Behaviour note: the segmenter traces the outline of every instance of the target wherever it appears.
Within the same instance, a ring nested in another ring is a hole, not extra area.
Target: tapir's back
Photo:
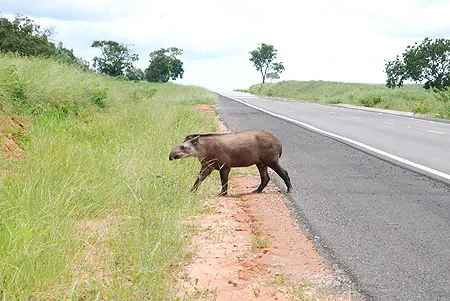
[[[246,131],[234,133],[219,135],[208,137],[209,143],[208,149],[209,153],[208,156],[210,160],[213,157],[218,160],[218,164],[225,164],[231,167],[244,167],[259,163],[263,163],[268,166],[272,162],[277,162],[279,157],[281,156],[282,148],[281,143],[271,134],[265,131],[257,130],[255,131]]]

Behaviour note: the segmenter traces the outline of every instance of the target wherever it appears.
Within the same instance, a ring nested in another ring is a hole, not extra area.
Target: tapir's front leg
[[[193,193],[196,192],[199,186],[204,179],[211,174],[211,172],[214,170],[213,166],[202,166],[202,167],[196,181],[191,189],[192,194]]]

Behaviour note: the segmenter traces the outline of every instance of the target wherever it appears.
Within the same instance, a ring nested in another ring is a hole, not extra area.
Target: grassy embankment
[[[383,85],[379,85],[315,81],[304,82],[296,81],[284,81],[276,83],[270,83],[253,85],[247,92],[258,95],[265,96],[282,97],[303,100],[328,104],[346,104],[410,112],[435,115],[436,114],[450,118],[450,94],[446,93],[440,94],[435,93],[424,90],[421,85],[406,85],[402,88],[390,89]]]
[[[217,130],[213,117],[208,118],[192,110],[192,105],[199,103],[214,103],[215,95],[200,88],[166,84],[131,83],[80,71],[74,68],[47,60],[0,56],[0,108],[1,140],[10,132],[26,151],[19,158],[7,156],[0,151],[0,299],[45,300],[52,299],[169,300],[174,298],[173,278],[179,264],[189,256],[185,248],[193,227],[179,222],[204,210],[200,198],[218,189],[214,177],[205,181],[198,196],[189,196],[188,191],[196,177],[199,167],[195,159],[172,162],[168,161],[168,153],[185,135],[195,132],[208,132]],[[25,132],[18,126],[8,126],[8,117],[21,119],[27,126]]]

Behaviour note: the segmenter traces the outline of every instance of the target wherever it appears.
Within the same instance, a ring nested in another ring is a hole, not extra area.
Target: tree
[[[148,67],[145,71],[146,79],[150,82],[157,82],[161,83],[168,82],[170,79],[175,80],[179,77],[182,80],[184,72],[183,66],[183,62],[176,57],[182,54],[182,49],[171,47],[166,49],[162,48],[160,50],[154,51],[150,53],[150,63]]]
[[[131,68],[126,71],[126,77],[131,81],[140,81],[145,79],[145,72],[138,68]]]
[[[266,78],[272,81],[273,80],[281,79],[280,78],[280,77],[278,73],[274,72],[269,72],[271,73],[267,73]]]
[[[385,71],[387,75],[386,85],[390,88],[401,87],[404,81],[409,79],[415,82],[424,82],[424,89],[429,89],[446,90],[450,83],[450,40],[446,39],[437,39],[434,41],[426,37],[420,45],[416,43],[412,46],[408,46],[400,58],[398,55],[395,60],[386,62],[385,67]]]
[[[33,20],[19,14],[15,16],[14,21],[10,21],[6,18],[0,16],[0,52],[4,53],[11,52],[26,56],[35,56],[42,55],[40,56],[50,57],[55,54],[55,45],[48,40],[48,37],[52,34],[53,30],[50,28],[41,29],[39,25],[35,24]]]
[[[282,62],[278,63],[274,62],[278,55],[278,51],[271,45],[263,43],[257,49],[250,52],[251,56],[250,61],[252,61],[256,70],[260,72],[262,76],[262,81],[264,84],[268,72],[273,70],[275,73],[280,74],[285,68]]]
[[[74,55],[73,50],[66,49],[60,41],[57,46],[49,40],[55,30],[51,26],[43,29],[32,20],[19,14],[15,16],[13,21],[0,17],[0,52],[5,53],[11,52],[26,56],[40,56],[53,58],[61,62],[76,65],[85,70],[89,70],[89,63],[81,58],[78,58]]]
[[[111,40],[109,41],[94,41],[91,47],[100,48],[102,52],[102,57],[94,57],[93,62],[93,67],[97,69],[98,72],[106,74],[112,76],[124,76],[127,69],[133,68],[133,62],[138,60],[138,55],[131,52],[131,50],[125,45]]]

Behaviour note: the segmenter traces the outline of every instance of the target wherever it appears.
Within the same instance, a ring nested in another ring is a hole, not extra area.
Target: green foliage
[[[430,109],[428,105],[424,102],[422,101],[414,104],[414,106],[412,110],[412,112],[417,113],[424,114],[428,113]]]
[[[10,21],[6,18],[0,16],[0,52],[4,53],[11,52],[27,56],[37,56],[39,55],[49,57],[54,56],[54,45],[47,40],[51,33],[51,29],[42,29],[30,19],[19,14],[15,16],[14,21]]]
[[[182,79],[184,73],[183,64],[181,60],[176,57],[182,54],[182,49],[171,47],[166,49],[162,48],[159,50],[150,53],[150,63],[148,67],[145,71],[146,78],[149,82],[164,83],[168,82],[170,79],[175,80],[178,78]]]
[[[94,57],[93,62],[94,60],[93,66],[99,72],[114,77],[121,76],[125,75],[126,70],[132,69],[134,61],[138,60],[138,55],[131,52],[131,50],[125,45],[111,40],[109,41],[94,41],[91,46],[95,48],[100,48],[102,55],[101,57]]]
[[[126,76],[128,79],[128,80],[137,82],[140,81],[145,80],[145,72],[138,68],[131,68],[126,71]]]
[[[106,87],[102,89],[98,88],[91,89],[91,93],[90,97],[91,101],[99,107],[101,108],[105,108],[106,106],[105,100],[106,100],[108,96],[108,92],[109,88],[107,87]]]
[[[61,62],[71,64],[80,67],[82,70],[87,71],[89,70],[89,62],[81,58],[77,58],[74,54],[72,49],[68,49],[64,47],[62,42],[59,42],[57,47],[56,48],[56,53],[54,56],[56,60]]]
[[[267,72],[266,78],[272,81],[275,80],[281,79],[280,78],[280,77],[278,73],[274,72],[269,72],[268,74]]]
[[[207,117],[182,103],[189,101],[200,103],[214,103],[215,95],[201,88],[166,84],[133,83],[82,71],[78,68],[46,59],[0,55],[0,84],[14,72],[26,82],[25,100],[34,110],[18,108],[0,111],[0,115],[14,116],[27,121],[27,138],[13,128],[14,135],[26,144],[26,159],[15,159],[11,165],[0,159],[0,299],[5,300],[146,300],[175,300],[174,279],[183,261],[188,257],[187,246],[192,230],[186,222],[190,216],[201,213],[206,194],[213,193],[217,177],[207,181],[196,196],[188,193],[199,167],[197,160],[187,160],[180,164],[169,161],[166,154],[187,135],[196,132],[215,132],[217,128],[213,117]],[[103,101],[107,93],[107,110],[100,110],[90,97],[94,95]],[[0,101],[11,104],[15,102],[11,95],[0,88]],[[136,92],[139,97],[130,102],[130,95]]]
[[[450,91],[446,90],[447,91],[438,91],[435,93],[433,95],[440,105],[440,109],[438,111],[439,116],[443,118],[450,118]]]
[[[28,112],[36,116],[42,114],[60,119],[70,115],[77,116],[83,116],[87,118],[101,107],[108,105],[115,100],[113,96],[108,94],[108,102],[106,102],[106,92],[108,87],[103,85],[97,80],[98,76],[94,73],[86,72],[79,68],[47,59],[30,57],[23,57],[9,54],[0,56],[0,115],[14,115],[24,111]]]
[[[358,100],[359,104],[360,104],[366,107],[373,107],[382,102],[381,95],[373,94],[367,94],[369,95],[365,95]]]
[[[73,53],[73,51],[63,47],[63,45],[60,41],[57,46],[52,42],[48,40],[53,31],[51,28],[47,28],[43,29],[32,20],[19,14],[15,16],[14,20],[10,21],[6,18],[0,16],[0,53],[16,53],[25,56],[34,56],[51,57],[61,62],[78,66],[85,70],[88,70],[89,66],[88,62],[76,57]]]
[[[285,68],[282,62],[277,63],[273,61],[277,58],[278,52],[273,46],[268,44],[262,43],[257,49],[250,52],[251,56],[250,61],[252,61],[256,70],[260,72],[262,76],[262,83],[264,84],[268,72],[272,70],[277,74],[282,73]]]
[[[9,96],[13,101],[14,104],[23,104],[26,98],[25,96],[26,88],[26,84],[24,79],[17,70],[17,69],[14,65],[10,66],[5,66],[1,73],[2,73],[0,85],[9,95]]]
[[[390,88],[401,87],[404,81],[409,79],[415,82],[424,82],[424,89],[432,89],[445,90],[450,84],[450,39],[439,39],[433,40],[426,37],[419,46],[416,42],[414,46],[408,46],[400,58],[398,55],[395,60],[387,62],[385,66],[385,71],[387,75],[387,80],[386,85]]]
[[[446,103],[450,103],[450,91],[446,90],[447,91],[443,91],[435,90],[436,93],[433,96],[440,102]]]

